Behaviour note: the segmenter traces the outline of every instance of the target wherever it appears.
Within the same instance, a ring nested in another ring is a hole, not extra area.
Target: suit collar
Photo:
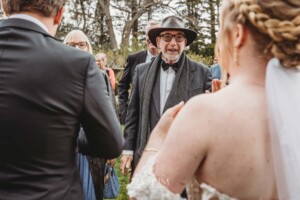
[[[160,70],[162,69],[158,69],[155,84],[154,82],[154,86],[152,94],[152,99],[155,109],[156,113],[159,119],[160,115],[160,97],[161,99],[160,94]]]
[[[55,39],[55,38],[48,33],[42,28],[38,25],[30,21],[24,19],[16,18],[8,18],[10,19],[6,19],[0,22],[0,29],[3,28],[13,27],[16,28],[24,29],[33,31],[38,32],[46,36],[47,36],[51,37]]]
[[[38,19],[30,15],[24,14],[14,14],[8,17],[11,18],[9,19],[14,18],[23,19],[34,23],[41,27],[42,28],[48,33],[49,33],[48,29],[44,23],[43,23]]]
[[[147,50],[144,50],[141,52],[142,54],[141,58],[140,56],[141,63],[145,62],[147,57]]]

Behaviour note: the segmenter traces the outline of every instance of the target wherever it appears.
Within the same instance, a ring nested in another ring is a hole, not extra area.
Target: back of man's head
[[[3,6],[7,14],[10,14],[24,12],[36,12],[46,17],[49,17],[55,15],[59,10],[68,1],[66,0],[3,0]]]

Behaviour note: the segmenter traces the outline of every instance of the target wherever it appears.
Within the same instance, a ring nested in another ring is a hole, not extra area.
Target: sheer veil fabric
[[[272,148],[277,189],[278,191],[278,196],[280,200],[294,200],[299,199],[300,195],[300,115],[300,68],[286,68],[281,65],[278,59],[274,58],[269,61],[267,68],[266,89],[268,104],[271,136],[272,142]]]

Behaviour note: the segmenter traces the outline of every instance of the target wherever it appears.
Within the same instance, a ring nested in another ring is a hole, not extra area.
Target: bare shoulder
[[[192,137],[199,137],[202,141],[204,137],[205,138],[209,139],[213,134],[210,133],[220,132],[218,131],[221,130],[224,123],[224,114],[226,111],[227,113],[225,103],[221,100],[227,97],[222,94],[203,94],[194,97],[188,101],[179,113],[174,122],[174,126],[170,127],[176,132],[184,132],[186,136],[190,135]]]
[[[226,92],[218,92],[220,93],[208,94],[204,94],[198,95],[189,100],[186,104],[184,108],[186,111],[187,115],[188,115],[193,118],[197,115],[197,119],[204,117],[204,118],[208,119],[212,116],[216,121],[218,117],[219,117],[221,113],[225,111],[229,108],[227,105],[228,100]]]

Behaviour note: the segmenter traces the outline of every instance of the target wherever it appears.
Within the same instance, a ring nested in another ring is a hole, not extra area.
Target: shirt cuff
[[[134,151],[130,150],[123,150],[122,153],[122,155],[133,155],[134,153]]]

